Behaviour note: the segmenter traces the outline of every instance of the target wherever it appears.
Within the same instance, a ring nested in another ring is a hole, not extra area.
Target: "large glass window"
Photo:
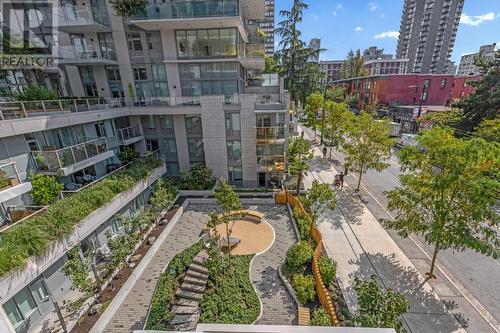
[[[114,98],[123,98],[124,96],[123,86],[121,80],[120,72],[118,66],[107,66],[106,69],[109,87],[111,95]]]
[[[191,64],[180,64],[179,68],[181,80],[182,92],[184,96],[215,95],[230,95],[238,93],[238,83],[242,81],[242,70],[238,62],[226,62],[224,63],[213,63]]]
[[[142,45],[140,32],[132,31],[127,34],[127,36],[128,46],[130,50],[138,51],[142,51],[143,49]]]
[[[229,57],[237,55],[238,34],[236,28],[227,28],[223,29],[214,29],[192,30],[176,30],[176,36],[177,50],[179,58],[186,57]]]
[[[188,146],[189,158],[191,163],[202,162],[204,161],[204,157],[203,142],[201,138],[188,138],[187,140]]]
[[[113,39],[112,33],[108,32],[106,33],[98,33],[98,38],[101,55],[104,59],[116,60],[116,54]]]
[[[86,96],[91,97],[98,97],[98,91],[93,72],[92,67],[88,66],[81,66],[83,67],[79,67],[79,71],[82,83]]]
[[[233,141],[227,141],[227,146],[228,158],[233,161],[237,161],[241,159],[241,141],[235,141],[237,140]]]
[[[140,97],[151,97],[168,96],[168,83],[166,73],[165,64],[148,64],[146,65],[139,65],[133,66],[133,72],[135,81],[137,96]]]

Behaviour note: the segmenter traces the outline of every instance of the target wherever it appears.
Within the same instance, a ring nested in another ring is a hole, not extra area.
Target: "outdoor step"
[[[192,270],[188,270],[186,274],[187,277],[189,277],[206,280],[207,278],[208,280],[208,273],[202,273]]]
[[[190,291],[198,293],[203,294],[203,293],[205,289],[205,285],[192,284],[185,282],[179,287],[183,290]]]
[[[187,275],[184,279],[184,283],[194,284],[202,286],[205,286],[207,282],[208,276],[205,278],[199,278],[188,276]]]
[[[200,309],[196,306],[180,306],[174,305],[172,308],[172,312],[175,314],[182,315],[199,313]]]
[[[175,326],[176,325],[187,323],[195,321],[196,322],[199,320],[200,314],[196,313],[197,314],[178,315],[174,316],[170,324]]]
[[[199,303],[199,301],[183,298],[176,298],[174,302],[174,306],[181,306],[194,307],[198,307]]]
[[[190,331],[192,332],[196,330],[197,322],[198,321],[190,321],[190,322],[174,325],[173,324],[173,328],[177,331]]]
[[[194,292],[180,289],[176,292],[176,296],[179,298],[191,299],[192,300],[200,302],[204,295],[196,292]]]
[[[194,258],[193,259],[192,263],[193,261],[193,263],[198,265],[203,266],[203,262],[205,261],[205,258],[197,256]]]
[[[189,270],[193,270],[200,273],[207,274],[208,274],[208,270],[204,267],[198,264],[193,263],[189,266]]]

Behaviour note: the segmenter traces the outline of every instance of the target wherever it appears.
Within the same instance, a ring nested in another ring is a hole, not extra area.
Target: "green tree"
[[[111,0],[110,3],[113,8],[119,16],[125,17],[129,17],[134,15],[145,9],[147,4],[147,0]]]
[[[237,193],[233,189],[225,180],[224,178],[221,178],[217,187],[214,192],[214,196],[216,201],[219,206],[223,211],[223,213],[220,219],[223,224],[224,222],[226,229],[226,236],[229,243],[230,234],[229,229],[229,223],[232,218],[234,218],[234,215],[229,215],[229,213],[234,212],[239,212],[242,210],[242,207],[240,199]],[[231,254],[231,248],[232,247],[228,246],[228,251],[230,257]],[[238,213],[235,215],[242,214]]]
[[[139,153],[133,148],[129,147],[125,147],[119,154],[119,158],[122,163],[125,164],[130,163],[134,161],[139,157]]]
[[[303,16],[303,12],[309,8],[308,4],[301,0],[294,0],[290,10],[281,10],[280,15],[285,19],[278,23],[278,27],[275,31],[277,35],[281,38],[279,45],[280,49],[276,53],[282,67],[285,80],[285,87],[290,92],[292,100],[297,104],[299,101],[303,103],[308,94],[302,90],[307,87],[311,87],[312,76],[319,73],[318,66],[309,65],[308,60],[313,56],[317,55],[320,51],[306,47],[305,43],[300,39],[301,35],[298,25],[302,22]]]
[[[313,301],[316,296],[316,293],[314,285],[314,281],[313,276],[309,274],[307,275],[296,274],[292,278],[291,284],[295,291],[298,300],[304,305],[310,301]]]
[[[389,137],[391,130],[387,120],[376,121],[371,114],[362,112],[359,116],[354,118],[347,126],[347,139],[342,146],[345,153],[345,166],[359,175],[358,182],[356,190],[359,190],[362,176],[365,172],[371,169],[381,171],[389,165],[385,161],[389,159],[391,153],[390,149],[394,145],[395,140]]]
[[[335,209],[336,203],[336,198],[335,193],[329,184],[321,183],[317,180],[313,180],[312,186],[303,200],[307,209],[311,214],[315,223],[318,223],[322,216],[326,211]]]
[[[96,289],[96,285],[94,281],[90,278],[89,271],[91,263],[89,258],[85,258],[83,262],[80,257],[78,246],[74,246],[68,253],[68,259],[65,263],[62,270],[63,274],[71,280],[72,284],[72,290],[77,289],[82,293],[84,298],[88,298],[94,295]]]
[[[181,172],[181,188],[185,190],[210,190],[215,186],[216,180],[211,171],[205,164],[197,163],[191,167],[189,171]]]
[[[385,328],[394,328],[399,333],[406,332],[399,317],[409,310],[409,302],[402,293],[396,293],[389,288],[385,293],[373,276],[369,280],[365,281],[355,278],[354,288],[357,294],[358,300],[358,312],[354,319],[357,325],[362,327]]]
[[[475,91],[466,98],[455,105],[463,110],[463,119],[456,125],[460,130],[470,132],[485,119],[494,119],[499,116],[500,104],[500,74],[500,50],[496,50],[494,59],[484,59],[479,56],[476,60],[476,66],[478,66],[482,75],[481,79],[477,81],[470,81],[469,84],[475,87]]]
[[[347,95],[347,91],[344,87],[340,86],[333,86],[335,87],[328,88],[325,93],[325,99],[337,103],[345,103]]]
[[[29,178],[31,182],[32,187],[31,196],[33,201],[35,205],[44,206],[54,203],[59,197],[61,191],[63,190],[64,186],[58,182],[54,176],[49,176],[41,174],[30,174]]]
[[[331,158],[332,147],[334,147],[338,150],[341,145],[343,144],[346,133],[346,126],[355,115],[349,111],[347,104],[343,103],[339,103],[331,101],[326,101],[324,105],[325,115],[323,130],[324,131],[323,135],[326,145],[330,147],[330,156]]]
[[[21,101],[26,101],[47,100],[56,100],[60,98],[59,93],[54,90],[49,89],[44,86],[32,85],[28,85],[23,91],[12,94],[14,98]]]
[[[366,76],[367,74],[365,69],[363,68],[364,62],[363,58],[359,49],[357,49],[355,53],[352,49],[349,51],[347,56],[341,68],[341,75],[340,73],[342,79],[348,79],[356,77]]]
[[[455,138],[451,129],[446,129],[437,127],[423,132],[419,139],[421,149],[412,146],[403,148],[399,154],[402,173],[400,177],[401,185],[387,194],[388,208],[396,213],[394,221],[383,221],[384,225],[397,231],[400,236],[405,237],[411,234],[421,234],[428,244],[434,245],[434,252],[428,276],[432,277],[438,252],[450,248],[460,251],[467,248],[496,258],[500,256],[498,229],[499,217],[494,208],[498,203],[500,171],[500,144],[496,142],[487,142],[482,139],[467,140]]]
[[[302,132],[300,137],[290,139],[288,147],[287,156],[288,171],[293,175],[297,175],[297,185],[296,194],[299,195],[303,177],[303,173],[309,170],[310,167],[309,162],[313,157],[313,153],[311,150],[311,146],[309,142],[304,139],[304,133]]]
[[[475,129],[475,134],[480,137],[485,138],[483,139],[490,140],[500,142],[500,116],[499,116],[494,119],[484,119]]]
[[[157,215],[164,211],[170,209],[175,199],[177,192],[171,185],[170,180],[165,180],[160,178],[157,182],[154,192],[150,199],[151,204]]]
[[[263,73],[276,73],[281,74],[282,72],[282,68],[279,64],[277,60],[274,56],[265,56],[265,67]]]
[[[463,116],[462,111],[454,107],[453,109],[447,112],[431,112],[427,113],[418,119],[420,123],[421,122],[427,122],[432,124],[432,126],[448,126],[453,127],[460,121]]]
[[[307,126],[315,130],[315,138],[318,125],[322,126],[322,121],[318,117],[319,114],[323,107],[324,103],[324,98],[322,94],[318,93],[313,93],[307,97],[306,102],[306,109],[305,107],[307,118]]]

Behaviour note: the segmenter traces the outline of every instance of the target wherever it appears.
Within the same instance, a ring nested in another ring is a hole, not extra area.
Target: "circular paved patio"
[[[229,222],[230,236],[240,239],[242,241],[237,245],[231,248],[231,254],[236,255],[244,255],[261,253],[270,247],[274,240],[274,230],[269,223],[264,220],[259,223],[244,218],[235,220]],[[226,237],[226,225],[223,223],[218,225],[216,229],[218,234],[222,237]]]

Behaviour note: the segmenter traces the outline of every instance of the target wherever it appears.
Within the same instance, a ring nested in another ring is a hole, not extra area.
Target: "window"
[[[426,101],[428,96],[428,92],[426,91],[422,93],[422,101]]]
[[[148,80],[148,77],[146,68],[142,66],[137,66],[133,68],[134,75],[134,79],[137,80]]]
[[[196,162],[204,161],[204,156],[203,143],[201,138],[189,138],[187,139],[188,145],[188,149],[190,161],[191,163]]]
[[[142,45],[140,32],[129,32],[127,36],[128,44],[129,49],[131,50],[138,51],[142,51],[143,49]]]
[[[229,180],[230,181],[242,181],[242,168],[240,167],[234,167],[230,166],[229,168],[228,166]]]
[[[118,66],[107,66],[106,69],[108,80],[118,81],[122,79],[121,78],[119,68]]]
[[[178,162],[168,162],[166,163],[167,171],[167,175],[170,176],[178,176],[180,172]]]
[[[238,36],[236,28],[228,28],[224,29],[211,29],[189,30],[176,30],[176,36],[177,52],[179,57],[204,57],[237,56],[237,50]]]
[[[173,129],[174,127],[173,123],[173,119],[171,115],[166,115],[168,116],[162,116],[160,117],[162,128],[167,129]]]
[[[83,66],[79,68],[79,71],[82,83],[86,96],[91,97],[98,97],[98,92],[93,73],[92,67],[87,66]]]
[[[112,33],[108,32],[109,33],[98,33],[98,37],[99,45],[102,57],[106,59],[116,60],[116,54],[113,39]]]
[[[227,141],[227,147],[228,157],[230,160],[237,161],[241,159],[241,141]]]
[[[430,81],[432,80],[428,79],[426,80],[424,80],[423,88],[424,86],[424,88],[428,88],[430,85]]]
[[[446,79],[442,79],[440,82],[440,87],[443,88],[446,86],[447,79],[446,81]]]
[[[226,123],[226,131],[231,132],[236,131],[240,131],[240,114],[238,113],[228,113],[225,115]]]
[[[186,130],[189,133],[197,133],[201,134],[202,132],[201,116],[185,116]]]

